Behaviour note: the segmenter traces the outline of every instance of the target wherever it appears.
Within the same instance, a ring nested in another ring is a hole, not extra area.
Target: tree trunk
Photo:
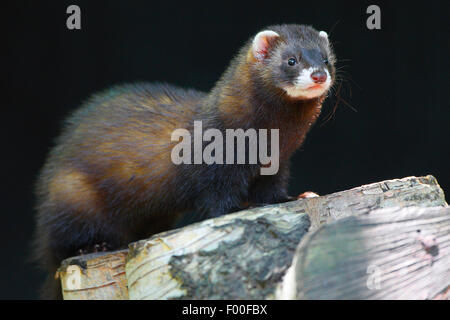
[[[427,208],[410,207],[406,208],[392,208],[373,211],[369,214],[349,217],[322,226],[305,236],[295,254],[292,267],[285,278],[278,298],[289,299],[448,299],[450,284],[450,208]]]
[[[450,254],[450,216],[443,192],[433,176],[384,181],[324,196],[246,210],[201,222],[179,229],[155,235],[148,239],[130,244],[128,255],[124,251],[65,259],[60,270],[65,299],[128,299],[162,299],[226,299],[361,298],[448,298],[450,275],[448,258]],[[126,273],[120,271],[124,264]]]

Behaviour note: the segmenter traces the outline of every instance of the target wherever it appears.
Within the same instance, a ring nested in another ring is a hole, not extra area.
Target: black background
[[[323,114],[292,162],[292,178],[290,190],[293,195],[309,190],[325,194],[385,179],[433,174],[445,191],[449,192],[450,182],[449,129],[450,109],[448,97],[449,81],[448,1],[279,1],[231,2],[117,1],[73,1],[16,1],[1,9],[3,51],[2,56],[2,114],[1,137],[3,141],[2,156],[2,213],[0,217],[0,239],[2,256],[0,266],[0,298],[36,298],[39,284],[43,277],[33,265],[26,262],[33,227],[33,183],[60,128],[61,120],[91,94],[114,84],[138,81],[164,81],[182,86],[208,91],[224,70],[231,58],[248,38],[267,25],[281,23],[295,23],[310,24],[329,33],[346,80],[342,83],[341,95],[357,112],[341,102],[331,120],[325,121],[337,100],[334,96],[325,103]],[[80,5],[82,13],[82,30],[73,31],[66,29],[66,7],[71,4]],[[366,7],[371,4],[379,4],[382,15],[382,30],[368,30],[366,26]]]

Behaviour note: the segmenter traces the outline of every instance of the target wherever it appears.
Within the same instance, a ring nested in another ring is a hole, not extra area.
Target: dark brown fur
[[[290,155],[303,143],[307,132],[319,115],[324,96],[308,100],[292,99],[274,84],[274,75],[269,73],[277,62],[275,56],[264,64],[257,64],[250,52],[252,38],[243,48],[211,92],[206,94],[192,90],[185,90],[162,84],[141,84],[116,87],[93,97],[69,118],[63,132],[50,153],[37,182],[38,211],[35,255],[50,275],[49,286],[58,287],[52,278],[61,261],[70,256],[77,255],[79,251],[106,242],[111,249],[126,247],[128,243],[171,228],[181,218],[191,214],[199,219],[222,215],[242,208],[244,203],[256,204],[288,201],[287,188]],[[280,129],[280,170],[275,176],[260,176],[259,165],[174,165],[170,159],[171,151],[177,142],[171,142],[171,133],[179,127],[192,131],[194,120],[203,120],[203,129],[216,128],[223,131],[228,128]],[[282,36],[281,42],[274,45],[274,49],[283,46],[318,46],[317,31],[304,26],[269,26]],[[321,43],[321,50],[326,50],[330,60],[334,58],[330,49]],[[329,69],[334,78],[334,69],[331,63]],[[280,76],[276,81],[288,81]]]

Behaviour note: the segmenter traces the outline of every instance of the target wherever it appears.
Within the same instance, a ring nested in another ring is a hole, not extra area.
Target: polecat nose
[[[321,84],[325,82],[327,78],[327,74],[323,71],[316,71],[311,74],[312,81],[313,80],[315,83],[320,84]]]

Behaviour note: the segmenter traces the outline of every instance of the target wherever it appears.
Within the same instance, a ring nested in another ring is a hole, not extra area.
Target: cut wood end
[[[61,281],[63,296],[65,300],[106,299],[111,300],[128,299],[127,281],[125,274],[125,264],[127,254],[127,250],[119,250],[121,251],[94,253],[67,259],[63,261],[58,271]]]

